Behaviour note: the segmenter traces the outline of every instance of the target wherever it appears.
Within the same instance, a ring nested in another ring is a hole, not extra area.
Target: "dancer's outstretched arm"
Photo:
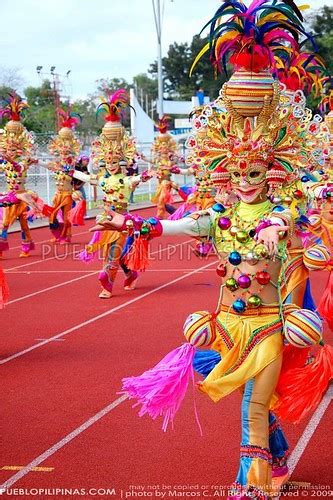
[[[209,235],[211,226],[211,215],[208,211],[195,213],[188,217],[178,220],[160,220],[156,219],[156,224],[151,224],[152,219],[145,220],[131,215],[127,216],[111,211],[110,211],[107,216],[103,215],[96,218],[97,225],[93,227],[90,231],[95,231],[114,230],[121,231],[126,230],[131,220],[134,224],[135,229],[140,229],[140,226],[145,222],[159,227],[159,235],[187,235],[195,237],[203,237]]]

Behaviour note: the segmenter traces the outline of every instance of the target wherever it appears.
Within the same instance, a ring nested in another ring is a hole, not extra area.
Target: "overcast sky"
[[[1,16],[0,67],[18,67],[26,85],[38,85],[40,81],[36,72],[36,65],[42,65],[47,74],[52,65],[56,66],[56,71],[62,75],[71,70],[69,79],[64,78],[65,85],[64,92],[73,98],[84,97],[96,89],[95,80],[105,77],[122,77],[130,81],[134,75],[147,71],[149,64],[156,59],[156,34],[151,0],[16,0],[1,0]],[[220,4],[220,0],[164,0],[163,33],[163,54],[167,52],[168,46],[175,41],[180,42],[191,41],[193,37],[211,17]],[[298,3],[310,3],[311,10],[324,5],[333,5],[333,0],[313,0]]]

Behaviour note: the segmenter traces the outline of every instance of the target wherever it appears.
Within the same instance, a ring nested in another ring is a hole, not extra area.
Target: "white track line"
[[[8,302],[8,306],[15,303],[38,295],[49,291],[75,282],[85,278],[88,277],[92,276],[98,273],[100,271],[94,271],[79,277],[66,281],[60,283],[37,291],[18,298],[12,300]]]
[[[117,306],[109,310],[72,327],[48,339],[16,353],[4,359],[0,360],[0,365],[4,364],[12,360],[22,356],[34,350],[47,344],[55,339],[60,338],[86,326],[99,320],[107,316],[149,296],[182,280],[200,271],[217,263],[219,260],[215,260],[207,265],[185,274],[177,278],[155,288],[143,294]]]
[[[38,245],[45,243],[50,242],[50,238],[52,237],[51,233],[49,239],[38,241],[33,240],[35,244]],[[75,238],[77,236],[90,233],[89,232],[89,230],[87,231],[79,232],[72,235]],[[16,249],[20,249],[21,247],[21,245],[17,245],[19,246],[9,247],[9,251]],[[39,229],[42,229],[42,227],[40,228],[30,228],[35,230]],[[10,234],[15,234],[13,233],[7,233]],[[45,227],[47,227],[46,225]]]
[[[84,249],[84,245],[80,250],[76,249],[70,252],[53,256],[35,261],[26,263],[27,264],[19,265],[11,268],[5,269],[7,268],[3,268],[4,272],[17,271],[15,270],[34,265],[39,263],[57,259],[61,260],[67,260],[62,257],[66,257],[75,254],[76,251],[77,253],[76,255]],[[150,255],[158,253],[165,250],[161,249],[151,254]],[[167,248],[177,246],[180,244],[174,245],[170,244]],[[187,242],[191,242],[193,240],[187,240]]]
[[[19,297],[8,302],[8,305],[30,298],[51,290],[70,284],[77,281],[91,276],[96,274],[101,270],[95,270],[88,273],[83,276],[78,277],[71,280],[65,281],[49,287],[31,293],[21,297]],[[171,248],[173,249],[177,247],[181,246],[191,241],[192,240],[187,240],[183,242],[175,245],[168,246],[157,251],[151,253],[150,255],[152,255],[164,252]],[[56,272],[60,273],[63,271],[58,271]],[[30,273],[29,271],[25,273]],[[43,272],[48,272],[47,270]],[[189,269],[184,270],[188,271]]]
[[[11,268],[5,269],[4,267],[3,269],[5,273],[7,272],[16,270],[25,267],[34,265],[40,263],[46,262],[52,260],[58,259],[62,261],[67,259],[63,258],[64,257],[68,258],[67,257],[74,254],[77,250],[78,253],[80,251],[76,249],[72,251],[67,253],[61,254],[46,258],[31,262]],[[84,249],[82,246],[82,250]]]
[[[318,426],[328,407],[333,398],[333,386],[331,385],[328,389],[321,402],[317,408],[305,429],[302,435],[298,441],[288,461],[288,466],[290,474],[291,475],[295,469],[307,446],[310,440]]]
[[[14,484],[29,473],[32,469],[42,463],[86,430],[95,423],[127,399],[127,395],[123,395],[96,414],[63,438],[36,458],[20,471],[11,477],[4,483],[0,487],[0,493],[4,493],[4,490],[9,489]]]
[[[72,273],[81,274],[79,273],[83,274],[87,271],[83,270],[71,269],[73,270],[48,270],[26,271],[11,271],[10,274],[24,274],[28,275],[39,274],[74,274]],[[160,269],[155,268],[157,269],[147,269],[146,268],[145,273],[154,272],[158,272],[181,271],[185,271],[183,272],[194,270],[197,268],[172,268]],[[215,269],[207,269],[208,272],[214,272],[215,274]],[[100,270],[100,267],[99,269],[95,269],[96,272]]]

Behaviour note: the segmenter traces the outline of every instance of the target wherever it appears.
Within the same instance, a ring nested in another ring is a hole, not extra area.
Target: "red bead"
[[[217,275],[221,277],[225,277],[227,272],[226,266],[223,264],[219,264],[216,270]]]
[[[256,273],[256,278],[257,282],[261,285],[265,285],[269,283],[271,279],[271,278],[270,274],[266,271],[260,271]]]
[[[296,190],[294,193],[294,197],[297,199],[301,199],[303,196],[303,194],[301,190]]]

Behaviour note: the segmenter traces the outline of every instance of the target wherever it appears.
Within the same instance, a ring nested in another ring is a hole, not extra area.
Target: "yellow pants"
[[[279,376],[282,362],[282,323],[278,307],[263,306],[254,310],[249,310],[240,315],[232,312],[223,305],[216,319],[217,337],[211,348],[221,353],[222,359],[213,369],[199,387],[215,402],[238,388],[243,392],[242,407],[242,437],[240,453],[240,465],[235,485],[236,488],[253,491],[268,496],[271,490],[272,474],[272,457],[269,447],[269,409]]]

